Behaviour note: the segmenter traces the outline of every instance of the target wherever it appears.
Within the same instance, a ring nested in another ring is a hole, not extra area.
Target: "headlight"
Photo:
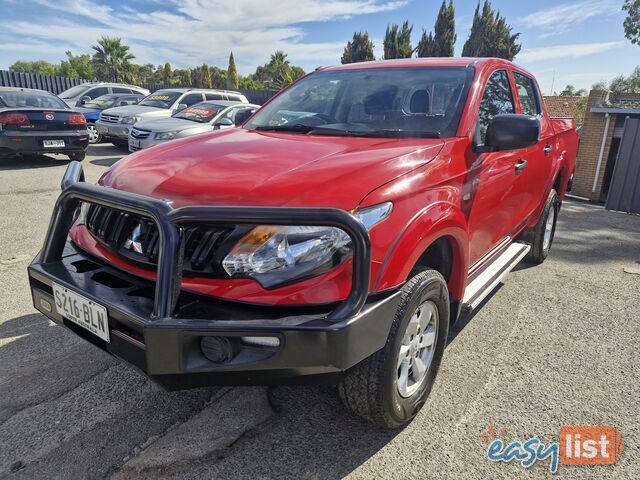
[[[170,140],[174,138],[180,132],[178,131],[172,131],[168,132],[155,133],[155,138],[159,140]]]
[[[136,123],[141,119],[137,116],[125,116],[121,118],[121,123],[126,124],[134,124]]]
[[[253,277],[266,288],[272,288],[293,281],[321,274],[342,263],[351,253],[352,249],[350,237],[341,229],[332,227],[310,226],[258,226],[242,238],[232,249],[222,262],[224,270],[232,277]],[[355,213],[368,230],[381,221],[388,217],[392,209],[392,202],[388,202],[364,209]]]

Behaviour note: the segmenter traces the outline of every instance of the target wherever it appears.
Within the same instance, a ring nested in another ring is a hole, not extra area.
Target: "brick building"
[[[615,94],[603,91],[593,90],[589,93],[587,112],[580,136],[580,143],[577,160],[572,193],[579,196],[598,202],[604,202],[607,198],[620,143],[624,130],[625,118],[640,118],[640,94]]]

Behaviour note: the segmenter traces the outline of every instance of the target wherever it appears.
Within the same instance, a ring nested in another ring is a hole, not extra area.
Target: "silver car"
[[[128,143],[128,136],[133,125],[138,122],[149,119],[167,118],[179,111],[203,101],[213,101],[224,100],[248,103],[246,97],[238,92],[210,89],[180,88],[172,88],[159,90],[151,94],[134,106],[110,108],[101,112],[99,120],[95,123],[97,131],[108,141],[118,146],[126,147]]]
[[[169,118],[147,120],[143,120],[135,124],[129,134],[129,151],[134,152],[166,141],[212,131],[218,129],[229,128],[241,123],[260,106],[236,101],[205,101],[191,106],[176,113]]]
[[[134,94],[147,96],[150,92],[147,89],[133,85],[116,83],[96,82],[88,82],[72,87],[60,93],[58,96],[60,98],[71,107],[79,107],[101,96],[109,94]]]

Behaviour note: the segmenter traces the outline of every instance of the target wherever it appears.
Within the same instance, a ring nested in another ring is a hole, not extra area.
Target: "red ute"
[[[111,168],[95,186],[82,183],[79,163],[69,167],[44,248],[29,269],[35,306],[53,320],[66,325],[100,347],[138,366],[169,389],[212,384],[260,384],[306,381],[338,382],[342,401],[355,412],[382,426],[397,427],[409,421],[423,404],[438,369],[449,327],[462,310],[475,308],[523,257],[541,264],[551,247],[557,215],[573,172],[578,140],[573,121],[549,119],[536,81],[530,73],[502,59],[412,59],[354,64],[320,69],[293,84],[256,112],[242,127],[171,142],[127,156]]]

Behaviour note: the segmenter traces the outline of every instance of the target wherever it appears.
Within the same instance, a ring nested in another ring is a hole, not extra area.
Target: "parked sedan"
[[[170,140],[212,131],[216,129],[228,128],[241,123],[260,106],[234,101],[228,101],[218,100],[201,102],[180,111],[168,118],[141,121],[135,124],[129,135],[129,150],[133,152]]]
[[[48,153],[65,154],[72,160],[83,161],[88,143],[88,132],[86,126],[86,120],[82,113],[72,110],[67,104],[51,93],[40,90],[12,87],[0,87],[0,156],[21,156],[25,154],[37,154]]]
[[[83,107],[76,107],[75,110],[83,113],[87,121],[87,127],[89,134],[89,143],[92,144],[98,143],[102,140],[102,136],[97,130],[95,123],[98,119],[101,111],[110,108],[124,106],[135,105],[146,96],[139,94],[107,94],[96,98],[84,104]]]

